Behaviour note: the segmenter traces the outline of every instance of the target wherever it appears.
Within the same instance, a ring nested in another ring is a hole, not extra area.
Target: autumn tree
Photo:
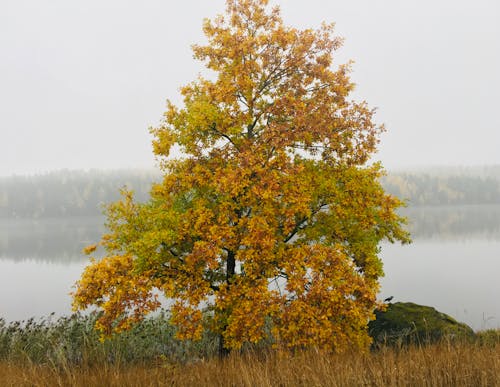
[[[236,350],[245,342],[255,343],[270,335],[278,345],[294,348],[313,346],[340,351],[351,345],[366,348],[370,341],[366,325],[373,316],[382,268],[378,254],[380,240],[407,242],[408,235],[401,227],[402,219],[394,212],[401,202],[384,192],[378,181],[383,171],[378,163],[367,165],[383,128],[373,122],[374,111],[364,102],[355,102],[348,97],[354,86],[349,77],[349,65],[333,66],[334,53],[341,45],[341,39],[334,36],[332,25],[323,25],[319,30],[301,30],[283,25],[278,8],[269,9],[267,0],[227,0],[226,14],[204,22],[203,29],[209,43],[193,46],[194,57],[204,62],[214,76],[198,79],[181,89],[185,104],[178,108],[169,101],[162,125],[152,130],[154,153],[158,156],[164,176],[161,183],[152,186],[150,201],[136,204],[130,192],[124,192],[122,200],[110,206],[107,212],[109,233],[100,242],[108,254],[86,268],[74,292],[74,305],[78,310],[94,304],[104,311],[97,325],[106,335],[126,329],[159,306],[158,292],[172,299],[171,318],[181,339],[198,339],[206,328],[220,335],[222,347]],[[171,157],[172,146],[179,148],[183,157]]]

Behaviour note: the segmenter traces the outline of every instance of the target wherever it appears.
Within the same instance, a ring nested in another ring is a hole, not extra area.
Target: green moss
[[[375,345],[384,344],[398,345],[414,343],[421,344],[435,342],[443,339],[454,340],[466,340],[474,338],[474,332],[470,327],[463,323],[458,322],[450,316],[440,312],[432,307],[419,305],[414,303],[405,303],[400,302],[389,305],[386,311],[376,311],[376,320],[369,322],[369,330],[370,334],[374,340]]]

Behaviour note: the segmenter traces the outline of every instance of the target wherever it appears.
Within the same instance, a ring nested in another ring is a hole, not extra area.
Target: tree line
[[[13,176],[0,178],[0,218],[40,218],[78,216],[92,216],[101,215],[105,204],[117,201],[120,197],[120,189],[126,187],[133,190],[138,201],[147,201],[152,182],[160,181],[160,174],[156,170],[152,170],[80,171],[70,171],[66,170],[31,176]],[[444,170],[438,174],[425,170],[410,172],[393,172],[382,178],[382,184],[388,192],[406,201],[411,206],[469,205],[474,204],[500,204],[500,173],[483,173],[486,169],[476,169],[468,172],[457,170]],[[491,167],[490,171],[499,172]]]
[[[497,169],[483,169],[475,169],[476,173],[466,172],[458,170],[444,170],[440,173],[426,171],[390,173],[382,179],[382,183],[387,192],[404,200],[411,206],[432,206],[455,205],[496,204],[500,204],[500,176]],[[489,170],[491,173],[483,173]]]
[[[104,204],[116,201],[120,198],[120,189],[125,188],[133,190],[138,201],[143,201],[147,199],[152,182],[159,179],[159,174],[155,170],[79,171],[62,170],[33,176],[13,176],[0,178],[0,218],[39,218],[102,215]]]

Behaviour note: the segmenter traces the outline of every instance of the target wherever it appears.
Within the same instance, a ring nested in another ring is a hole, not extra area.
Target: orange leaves
[[[365,307],[349,308],[341,302],[330,303],[328,308],[315,304],[306,298],[295,300],[289,304],[281,315],[280,324],[274,327],[273,334],[278,337],[280,343],[290,348],[298,348],[311,347],[323,349],[330,351],[341,352],[353,347],[367,349],[371,341],[366,330],[366,326],[371,314],[367,312]]]
[[[300,31],[294,28],[284,26],[277,9],[267,12],[262,1],[235,1],[228,5],[228,18],[218,17],[214,22],[206,21],[204,29],[209,41],[208,46],[194,46],[195,59],[208,60],[208,66],[219,75],[215,81],[201,80],[182,90],[186,108],[173,117],[169,114],[166,119],[172,130],[179,133],[178,138],[189,153],[200,154],[201,150],[195,141],[202,141],[203,145],[218,146],[215,142],[207,144],[202,137],[210,125],[215,124],[214,134],[241,148],[241,136],[258,136],[265,140],[267,146],[294,149],[299,146],[303,152],[314,156],[326,143],[335,146],[336,156],[349,157],[353,155],[340,152],[341,148],[351,148],[352,137],[339,136],[339,131],[349,131],[352,126],[368,122],[371,118],[371,111],[359,109],[340,116],[339,111],[354,104],[346,99],[353,86],[347,76],[348,66],[341,66],[337,72],[331,69],[333,52],[341,46],[341,39],[333,37],[333,25],[324,25],[318,31],[310,30]],[[367,146],[364,152],[372,153],[375,145],[370,135],[365,142]],[[185,118],[182,124],[177,120],[181,117]],[[266,132],[277,134],[267,137]],[[193,106],[204,107],[193,110]]]
[[[93,244],[91,245],[87,246],[81,251],[86,255],[88,255],[96,251],[97,247],[97,244]]]
[[[187,340],[200,340],[203,332],[202,318],[202,314],[200,310],[182,302],[178,302],[173,305],[171,310],[172,314],[171,322],[178,327],[176,334],[177,338]]]
[[[84,272],[74,295],[75,307],[100,306],[104,312],[98,326],[106,333],[121,330],[159,305],[153,296],[158,290],[177,301],[172,309],[172,322],[178,326],[178,337],[185,339],[200,339],[205,319],[211,322],[209,328],[221,335],[227,348],[239,348],[246,342],[257,342],[271,335],[277,343],[290,347],[315,346],[340,351],[352,345],[366,347],[369,343],[366,326],[377,304],[378,278],[383,274],[377,246],[383,239],[405,241],[409,239],[395,210],[401,203],[384,192],[378,181],[382,167],[364,165],[374,153],[382,127],[373,122],[374,110],[349,98],[353,85],[349,78],[349,64],[333,68],[335,51],[341,46],[341,40],[333,35],[333,25],[324,25],[318,30],[300,30],[284,25],[277,8],[267,9],[268,0],[227,0],[227,15],[203,23],[208,45],[193,47],[194,56],[216,73],[211,80],[200,78],[181,89],[184,105],[178,108],[169,102],[162,124],[152,131],[154,153],[163,161],[164,181],[154,185],[149,203],[135,204],[131,193],[124,191],[122,200],[108,208],[108,233],[101,242],[109,256],[101,261],[94,261]],[[183,152],[182,158],[173,159],[168,156],[173,145]]]
[[[274,327],[275,333],[283,344],[290,347],[305,346],[315,346],[326,349],[338,351],[343,351],[353,338],[359,339],[365,344],[369,343],[366,327],[367,323],[372,316],[372,306],[375,301],[377,289],[370,281],[366,281],[351,262],[343,253],[340,246],[326,246],[316,245],[292,248],[290,255],[294,257],[296,261],[288,262],[287,266],[290,274],[288,278],[287,287],[290,297],[282,306],[279,322]]]
[[[149,312],[158,308],[160,304],[156,297],[152,292],[153,285],[148,272],[140,275],[134,275],[132,268],[132,257],[125,255],[119,256],[104,257],[101,261],[93,261],[84,271],[81,278],[76,285],[76,290],[73,294],[73,309],[84,309],[89,306],[94,305],[101,307],[105,313],[97,321],[97,327],[102,331],[104,336],[108,336],[113,332],[119,332],[130,327],[132,322],[140,320]]]
[[[265,325],[269,318],[275,315],[279,310],[279,298],[276,292],[269,289],[267,281],[262,278],[258,280],[252,279],[248,277],[237,277],[230,286],[226,285],[221,288],[217,295],[216,304],[216,319],[215,317],[216,328],[223,336],[228,348],[237,349],[241,347],[243,343],[248,342],[255,343],[266,337]]]

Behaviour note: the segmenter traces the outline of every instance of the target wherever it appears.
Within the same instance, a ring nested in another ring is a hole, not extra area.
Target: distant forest
[[[0,177],[0,218],[41,218],[75,216],[85,216],[102,215],[105,204],[117,201],[120,197],[120,189],[125,187],[134,191],[136,199],[141,202],[147,200],[152,182],[162,180],[159,172],[152,170],[129,170],[107,171],[93,170],[88,172],[63,170],[34,176],[22,176]]]
[[[457,205],[496,204],[500,204],[500,166],[496,167],[442,168],[426,169],[402,172],[391,172],[381,180],[386,191],[406,201],[409,206],[434,206]]]
[[[101,215],[105,204],[118,200],[120,196],[120,188],[125,187],[134,191],[137,201],[147,200],[152,181],[161,181],[160,172],[153,170],[138,171],[134,170],[106,171],[95,170],[86,172],[82,171],[58,171],[40,175],[0,177],[0,218],[40,218]],[[381,180],[382,184],[388,192],[407,201],[410,206],[432,206],[482,204],[500,204],[500,166],[496,167],[470,168],[439,168],[390,173]]]

